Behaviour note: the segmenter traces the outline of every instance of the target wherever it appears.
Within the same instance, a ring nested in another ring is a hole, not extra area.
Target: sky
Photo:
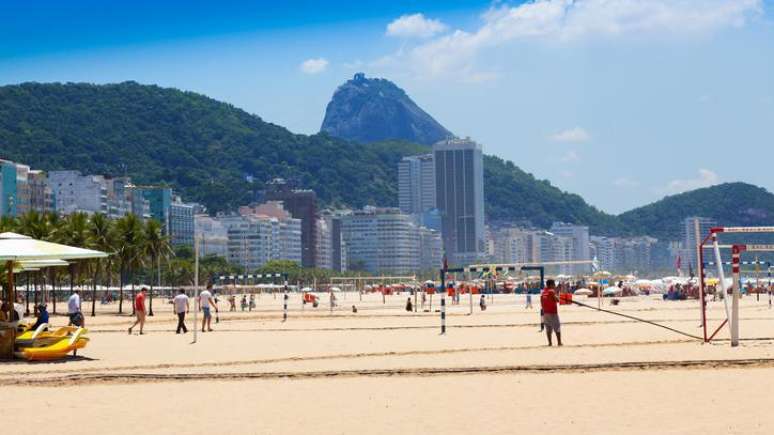
[[[319,131],[326,105],[336,88],[357,72],[392,80],[451,132],[480,141],[486,152],[510,160],[523,169],[585,199],[605,212],[618,213],[658,200],[664,196],[724,182],[743,181],[774,190],[774,0],[582,0],[478,1],[474,0],[308,1],[202,1],[2,0],[0,12],[0,85],[31,81],[112,83],[129,80],[198,92],[229,103],[297,133],[312,134]]]

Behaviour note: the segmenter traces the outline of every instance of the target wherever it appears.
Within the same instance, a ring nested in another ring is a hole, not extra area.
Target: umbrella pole
[[[14,305],[16,302],[15,287],[14,282],[13,265],[13,261],[6,261],[6,266],[8,273],[8,298],[9,306],[8,319],[13,319]]]

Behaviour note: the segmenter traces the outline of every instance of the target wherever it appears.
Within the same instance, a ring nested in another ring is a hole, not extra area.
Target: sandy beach
[[[0,385],[16,399],[5,407],[19,433],[34,433],[42,406],[51,421],[63,421],[77,415],[77,431],[84,433],[131,433],[140,429],[154,433],[386,433],[534,433],[547,430],[558,433],[745,433],[771,433],[764,411],[774,380],[774,315],[765,296],[742,298],[741,346],[731,349],[726,328],[718,332],[718,341],[708,344],[652,325],[577,306],[561,306],[565,347],[548,348],[539,329],[537,309],[525,309],[523,296],[497,295],[483,313],[476,303],[470,316],[468,299],[448,307],[448,332],[441,336],[437,296],[428,312],[407,313],[403,308],[407,296],[366,295],[340,294],[338,307],[330,312],[325,295],[320,308],[301,307],[300,296],[291,296],[288,322],[282,322],[282,296],[264,295],[257,299],[257,310],[230,312],[222,299],[219,323],[192,344],[192,333],[174,335],[175,318],[165,300],[157,299],[144,336],[126,334],[131,317],[115,315],[116,305],[100,306],[97,318],[86,317],[92,342],[79,356],[58,363],[0,363]],[[654,297],[625,298],[615,308],[606,300],[603,308],[649,320],[700,337],[697,301],[666,302]],[[710,330],[718,326],[724,317],[722,301],[709,304]],[[67,318],[56,316],[53,324],[64,324]],[[580,300],[596,307],[596,299]]]

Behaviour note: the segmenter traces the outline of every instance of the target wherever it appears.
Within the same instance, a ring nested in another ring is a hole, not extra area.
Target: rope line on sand
[[[758,359],[651,361],[637,361],[590,364],[540,365],[441,367],[401,368],[389,369],[333,370],[298,372],[293,371],[277,372],[205,373],[109,373],[69,375],[40,379],[19,377],[0,381],[0,386],[31,386],[44,387],[91,384],[150,382],[171,382],[222,381],[280,379],[309,379],[355,377],[431,376],[524,373],[559,373],[578,372],[582,373],[607,371],[664,370],[674,370],[723,368],[728,369],[750,367],[768,368],[774,366],[774,359],[767,358]]]
[[[537,349],[544,349],[546,345],[529,345],[525,346],[505,346],[424,350],[373,352],[303,356],[281,357],[249,360],[227,361],[199,363],[170,363],[143,365],[99,367],[42,371],[26,371],[0,372],[0,378],[7,376],[38,375],[47,375],[71,373],[83,374],[110,371],[174,369],[216,367],[229,367],[243,365],[254,365],[273,364],[289,362],[294,363],[329,360],[347,360],[367,358],[421,356],[435,356],[464,353],[521,351]],[[565,349],[574,349],[617,347],[622,345],[635,346],[643,346],[690,343],[692,341],[681,339],[662,340],[624,343],[620,342],[564,345]]]
[[[576,305],[611,314],[616,315],[627,318],[637,321],[653,325],[676,333],[685,336],[698,340],[703,341],[701,337],[678,330],[658,323],[622,313],[595,307],[575,301],[571,302]]]

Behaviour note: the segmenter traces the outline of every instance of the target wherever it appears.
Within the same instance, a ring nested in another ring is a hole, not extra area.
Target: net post
[[[736,348],[739,344],[739,302],[740,290],[739,286],[740,272],[740,259],[741,253],[744,249],[744,245],[734,245],[732,248],[732,275],[733,279],[732,290],[732,303],[731,326],[731,346]]]
[[[446,331],[446,308],[445,297],[443,294],[441,297],[441,335],[445,335]]]

